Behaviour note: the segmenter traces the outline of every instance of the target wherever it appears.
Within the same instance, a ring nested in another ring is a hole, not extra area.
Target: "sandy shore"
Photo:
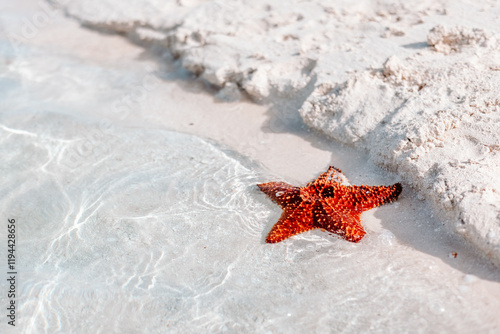
[[[500,161],[498,150],[500,144],[499,115],[500,76],[498,61],[498,30],[496,23],[500,14],[498,6],[487,1],[472,3],[464,1],[358,2],[354,5],[345,1],[276,3],[271,1],[242,1],[229,4],[215,2],[193,1],[176,5],[153,1],[133,2],[81,0],[63,6],[67,13],[86,25],[97,29],[122,33],[133,41],[165,47],[178,57],[184,67],[220,89],[219,95],[227,99],[238,99],[238,87],[256,101],[270,101],[302,95],[303,99],[283,111],[283,117],[298,110],[305,123],[336,140],[366,151],[376,164],[397,173],[423,197],[430,201],[443,218],[449,231],[459,234],[498,264],[500,260],[500,195]]]
[[[337,77],[312,80],[322,66],[299,62],[306,70],[287,74],[298,65],[268,63],[266,75],[251,76],[255,90],[216,71],[224,58],[211,67],[203,62],[224,54],[225,43],[211,44],[213,57],[204,57],[205,47],[186,48],[194,37],[191,30],[181,30],[189,36],[177,61],[161,47],[145,48],[134,43],[161,37],[158,30],[170,36],[165,26],[205,24],[207,5],[174,6],[162,22],[145,23],[162,8],[159,4],[111,12],[116,3],[70,2],[67,11],[82,18],[85,8],[95,16],[84,19],[95,28],[119,29],[135,42],[131,43],[121,36],[88,30],[56,9],[45,24],[35,28],[29,38],[22,37],[27,26],[48,9],[31,1],[4,5],[0,20],[6,32],[1,39],[4,102],[0,121],[3,138],[0,148],[9,181],[3,184],[2,210],[30,223],[19,233],[24,256],[20,324],[32,332],[83,329],[114,331],[129,328],[159,332],[169,327],[175,332],[264,331],[414,331],[494,331],[499,327],[497,312],[500,301],[499,271],[489,261],[496,258],[494,245],[465,231],[472,248],[451,228],[456,220],[442,212],[474,212],[456,200],[440,204],[439,189],[427,188],[426,182],[450,185],[450,179],[440,173],[440,164],[449,165],[447,156],[430,150],[412,158],[430,131],[426,122],[435,116],[455,124],[452,111],[412,118],[416,131],[403,149],[390,155],[399,135],[410,133],[401,122],[402,133],[385,132],[390,121],[382,114],[372,119],[362,110],[389,111],[399,99],[412,101],[411,90],[404,82],[417,66],[432,66],[429,54],[456,59],[471,50],[435,50],[423,45],[404,48],[408,53],[421,52],[428,63],[399,56],[384,64],[385,55],[360,61],[335,62]],[[362,214],[368,234],[361,244],[351,244],[316,230],[275,246],[263,244],[263,238],[281,212],[251,185],[277,178],[301,186],[332,164],[342,169],[353,184],[391,184],[402,180],[405,189],[398,202]],[[86,164],[70,171],[59,165],[68,147],[75,147]],[[359,28],[364,6],[328,14],[349,19],[341,24]],[[401,34],[392,9],[379,17],[394,21],[383,40],[413,38],[408,30]],[[454,156],[458,160],[474,151],[444,136],[442,149],[455,143]],[[461,171],[454,180],[463,184],[468,167],[458,163],[446,172]],[[484,46],[473,41],[463,47],[492,53],[489,36]],[[421,15],[426,20],[434,15],[446,17],[442,4]],[[437,22],[416,25],[426,39]],[[319,94],[324,82],[347,83]],[[364,98],[370,103],[350,110],[344,106]],[[277,27],[290,21],[285,14],[273,18]],[[197,174],[202,182],[182,183],[191,174]],[[487,197],[495,188],[480,188],[476,194]],[[490,220],[484,220],[478,231],[495,227]],[[217,7],[213,15],[225,10],[243,11],[247,9]],[[407,9],[404,23],[418,18]],[[111,124],[106,136],[99,135],[103,124]],[[352,52],[363,54],[367,47],[353,46]],[[366,61],[383,65],[367,71]],[[274,103],[257,105],[247,97]],[[471,137],[483,133],[468,126]],[[204,66],[194,74],[184,69],[196,70],[196,63]],[[492,172],[498,166],[484,160]],[[198,165],[190,166],[188,158],[197,159]],[[169,162],[169,153],[181,162]],[[255,57],[256,66],[266,58]],[[415,8],[424,12],[425,2]],[[187,199],[172,206],[180,196]],[[483,214],[495,212],[494,205]]]

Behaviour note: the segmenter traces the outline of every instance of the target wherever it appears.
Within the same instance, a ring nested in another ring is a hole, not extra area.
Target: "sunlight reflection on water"
[[[253,216],[253,212],[269,212],[263,204],[252,199],[258,177],[254,170],[236,160],[237,155],[196,137],[165,131],[141,131],[122,129],[107,134],[107,140],[91,142],[96,147],[108,146],[104,155],[81,154],[76,146],[82,135],[92,130],[95,124],[79,123],[64,115],[49,113],[27,114],[1,129],[4,138],[10,137],[17,143],[16,147],[3,145],[2,153],[9,153],[11,162],[23,158],[24,169],[10,168],[11,181],[20,182],[22,191],[8,194],[4,200],[19,220],[25,222],[19,232],[26,258],[31,284],[27,284],[23,312],[33,314],[33,321],[40,325],[47,322],[52,326],[62,321],[63,328],[73,328],[67,320],[101,309],[118,323],[128,318],[137,308],[127,300],[135,296],[142,299],[136,307],[144,308],[147,300],[168,299],[171,306],[180,305],[176,298],[198,298],[209,294],[224,283],[237,253],[228,258],[220,254],[236,248],[242,237],[231,240],[228,236],[245,234],[260,243],[263,223]],[[34,145],[33,139],[51,132],[52,140]],[[82,308],[60,306],[54,299],[87,306]],[[77,165],[70,169],[64,162],[76,152]],[[41,284],[46,272],[51,272],[51,284]],[[46,307],[34,302],[42,295]],[[121,307],[109,305],[121,300]],[[111,315],[111,309],[120,313]]]
[[[302,234],[277,245],[266,245],[262,238],[282,212],[258,190],[255,184],[269,180],[258,165],[237,154],[198,137],[168,131],[119,128],[108,129],[106,136],[94,136],[89,145],[91,154],[78,151],[78,142],[97,125],[56,113],[39,113],[23,113],[2,122],[0,151],[9,166],[3,204],[19,223],[19,246],[23,251],[23,293],[21,313],[30,315],[23,328],[42,328],[71,332],[83,327],[91,331],[118,331],[141,327],[143,316],[148,316],[150,332],[161,332],[167,323],[178,331],[208,331],[253,329],[261,332],[271,318],[281,329],[290,327],[288,313],[296,320],[293,327],[308,330],[312,318],[319,327],[339,328],[339,322],[360,330],[368,330],[373,325],[364,321],[365,315],[376,317],[375,311],[406,319],[416,326],[430,326],[446,318],[458,325],[465,318],[463,305],[468,289],[456,289],[447,283],[446,275],[396,241],[392,232],[383,229],[378,233],[369,233],[360,244],[349,243],[318,230]],[[415,295],[432,286],[432,303]],[[317,312],[304,312],[312,302]],[[71,167],[64,163],[69,157],[74,159]],[[36,141],[50,134],[50,140]],[[23,162],[17,169],[14,161]],[[420,268],[428,268],[423,276]]]

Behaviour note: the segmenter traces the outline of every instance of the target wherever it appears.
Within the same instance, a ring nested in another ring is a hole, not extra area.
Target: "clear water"
[[[255,188],[255,184],[265,180],[264,172],[257,164],[198,137],[168,131],[107,127],[51,112],[3,114],[0,148],[3,164],[2,211],[17,220],[21,305],[19,323],[26,332],[162,332],[168,329],[177,332],[232,332],[301,331],[334,332],[385,331],[389,325],[395,331],[440,332],[496,323],[495,312],[485,312],[471,294],[476,277],[442,270],[436,260],[423,259],[387,229],[371,233],[359,244],[349,243],[319,231],[308,233],[276,245],[264,244],[265,234],[281,212]],[[399,212],[397,204],[379,210]]]
[[[13,330],[1,316],[0,332],[47,333],[173,333],[228,332],[248,333],[411,332],[492,332],[499,329],[499,272],[444,231],[441,224],[408,188],[397,202],[362,215],[369,234],[357,245],[319,231],[308,232],[276,245],[264,244],[265,236],[282,211],[256,189],[255,184],[275,179],[261,161],[245,157],[249,151],[259,155],[259,146],[265,136],[250,138],[242,146],[242,154],[198,135],[187,134],[191,121],[204,124],[196,131],[207,134],[213,120],[179,115],[182,111],[203,114],[185,107],[207,109],[220,107],[214,102],[210,105],[202,98],[192,105],[193,93],[176,90],[185,78],[150,71],[148,60],[126,58],[118,61],[96,60],[85,54],[47,45],[48,41],[66,46],[47,31],[23,46],[22,53],[13,53],[5,36],[0,41],[0,160],[0,206],[3,220],[17,219],[18,284],[18,326]],[[286,155],[307,157],[306,161],[297,161],[297,166],[314,161],[308,154],[322,143],[281,147],[278,137],[265,145],[278,147],[282,154],[277,157],[283,161]],[[101,43],[111,43],[109,37],[84,31],[61,18],[53,29],[63,28]],[[367,178],[360,168],[347,175],[356,183]],[[0,251],[1,273],[7,273],[5,246]],[[391,183],[390,177],[375,173],[369,181]],[[2,309],[7,301],[6,279],[0,285]],[[162,78],[161,89],[142,89],[155,79]],[[1,228],[0,239],[6,246],[6,229]],[[127,107],[118,104],[127,97],[131,100]],[[344,165],[359,165],[359,159]]]

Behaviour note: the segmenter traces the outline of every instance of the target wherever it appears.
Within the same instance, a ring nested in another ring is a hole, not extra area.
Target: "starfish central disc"
[[[401,184],[397,183],[391,186],[351,186],[343,173],[331,165],[328,170],[313,181],[309,183],[304,187],[295,187],[283,182],[273,182],[258,184],[258,188],[284,209],[279,221],[273,226],[265,241],[271,243],[279,242],[292,236],[312,229],[319,228],[339,235],[346,240],[353,242],[359,242],[366,233],[361,225],[360,218],[362,212],[392,201],[397,199],[402,190]]]

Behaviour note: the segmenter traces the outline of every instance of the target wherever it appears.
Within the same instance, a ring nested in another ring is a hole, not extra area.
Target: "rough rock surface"
[[[150,0],[123,2],[116,0],[75,0],[64,5],[66,12],[88,26],[126,34],[133,41],[167,47],[190,70],[212,84],[226,90],[221,93],[224,98],[236,85],[257,101],[271,101],[276,97],[291,96],[308,89],[312,91],[298,111],[308,125],[337,140],[369,151],[377,163],[397,172],[424,197],[433,201],[437,209],[445,215],[450,230],[460,234],[500,265],[500,130],[500,48],[497,36],[500,8],[487,0],[471,3],[464,1],[362,1],[354,3],[346,1],[295,1],[284,3],[269,1],[179,1],[174,4]]]

